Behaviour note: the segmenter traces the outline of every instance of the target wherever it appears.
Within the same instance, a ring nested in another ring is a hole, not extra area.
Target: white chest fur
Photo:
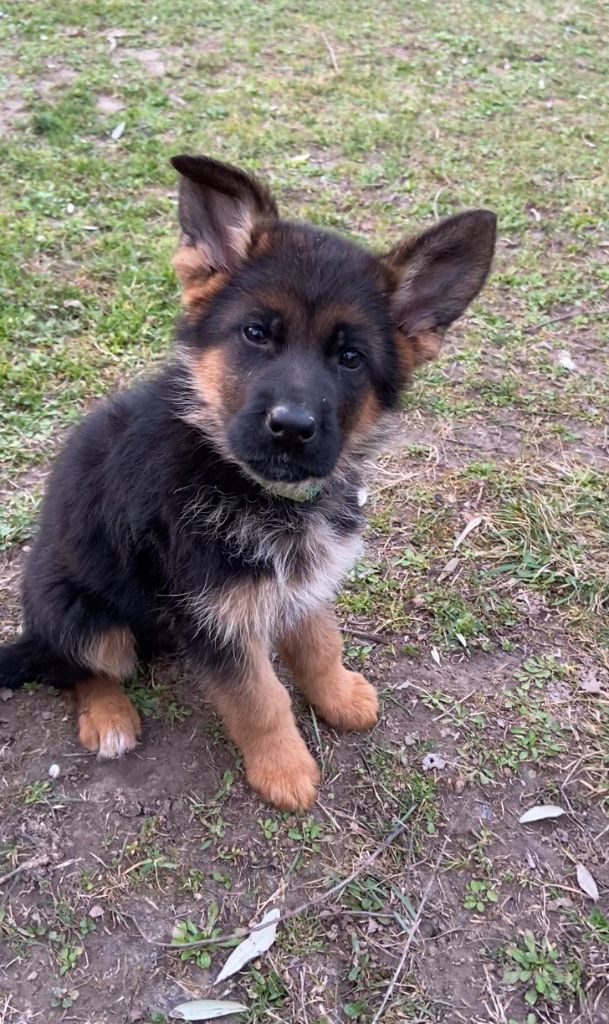
[[[261,529],[254,548],[257,561],[263,561],[267,570],[264,574],[251,577],[220,590],[206,588],[194,597],[191,606],[195,616],[198,631],[209,631],[219,642],[242,641],[261,641],[267,645],[282,633],[291,629],[311,611],[333,601],[343,578],[350,571],[361,552],[362,540],[359,534],[338,535],[322,517],[308,523],[304,531]]]

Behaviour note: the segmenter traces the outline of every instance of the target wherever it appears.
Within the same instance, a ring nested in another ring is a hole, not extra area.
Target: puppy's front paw
[[[376,690],[361,674],[344,669],[340,679],[329,683],[323,694],[323,700],[317,697],[314,708],[328,724],[341,731],[363,731],[373,727],[378,720],[379,702]]]
[[[320,777],[319,769],[299,733],[295,732],[293,737],[283,737],[275,742],[271,737],[264,749],[249,752],[245,760],[246,778],[252,789],[266,802],[282,810],[297,812],[310,809],[315,802],[317,785]]]
[[[93,699],[79,711],[78,719],[79,737],[81,743],[87,750],[97,751],[99,759],[111,759],[119,757],[135,748],[141,732],[141,722],[138,713],[127,696],[122,693],[117,692],[98,699]]]

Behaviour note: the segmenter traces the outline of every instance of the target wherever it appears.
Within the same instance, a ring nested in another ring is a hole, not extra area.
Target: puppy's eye
[[[266,329],[259,323],[252,323],[243,327],[242,332],[245,340],[253,344],[260,345],[264,345],[270,340]]]
[[[354,349],[345,349],[339,355],[339,364],[344,367],[352,370],[356,369],[361,365],[362,357],[359,352]]]

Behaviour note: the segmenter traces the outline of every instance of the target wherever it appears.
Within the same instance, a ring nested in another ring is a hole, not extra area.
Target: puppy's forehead
[[[329,232],[309,226],[280,223],[264,235],[253,258],[245,264],[240,276],[241,289],[268,307],[288,316],[304,312],[328,322],[367,322],[375,315],[380,304],[382,283],[377,259],[361,247]]]

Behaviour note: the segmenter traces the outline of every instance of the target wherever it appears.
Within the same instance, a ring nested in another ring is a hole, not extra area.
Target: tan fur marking
[[[307,700],[322,718],[337,729],[347,731],[361,731],[371,728],[378,720],[378,697],[376,691],[361,674],[349,671],[343,667],[341,660],[342,650],[342,639],[331,609],[325,609],[312,614],[291,633],[285,636],[279,646],[280,654],[292,672],[297,685]]]
[[[252,654],[248,678],[230,683],[211,685],[208,691],[211,703],[221,718],[230,737],[242,753],[247,781],[251,787],[265,801],[281,809],[293,811],[303,811],[311,807],[315,800],[319,771],[298,730],[292,713],[289,695],[277,678],[267,656],[260,649]]]
[[[205,246],[181,245],[175,253],[172,259],[172,264],[179,280],[185,286],[202,277],[207,277],[211,274],[210,258]]]
[[[376,396],[371,390],[362,404],[355,414],[351,422],[347,427],[350,431],[350,442],[356,446],[366,442],[374,433],[374,430],[382,419],[383,413]]]
[[[415,366],[417,366],[434,359],[438,356],[442,343],[442,335],[433,331],[426,331],[416,336],[412,341],[415,359]]]
[[[256,223],[255,212],[248,204],[236,204],[235,211],[235,219],[233,224],[229,224],[227,228],[227,232],[230,238],[231,246],[240,258],[246,258],[251,245],[253,231]]]
[[[322,334],[328,334],[337,327],[346,324],[360,327],[365,331],[370,331],[374,326],[364,312],[360,305],[355,302],[351,303],[340,303],[336,302],[323,306],[316,312],[315,321],[316,331]]]
[[[261,255],[269,251],[272,246],[271,235],[268,230],[262,230],[260,233],[253,237],[252,242],[252,254]]]
[[[210,256],[204,245],[198,244],[197,246],[187,245],[180,246],[172,258],[172,264],[182,287],[181,301],[186,310],[195,313],[199,313],[202,306],[206,305],[224,286],[228,280],[228,274],[221,272],[213,272],[210,263]]]
[[[94,676],[76,683],[75,696],[80,742],[87,749],[98,752],[99,758],[113,758],[118,757],[134,748],[141,731],[141,725],[139,715],[117,681],[103,676]]]
[[[226,379],[226,370],[222,352],[219,348],[210,348],[202,351],[192,356],[190,362],[196,387],[204,401],[215,409],[220,409],[223,405],[223,396]]]
[[[414,337],[407,337],[402,331],[395,331],[395,343],[398,355],[400,379],[405,382],[409,380],[414,370],[421,365],[434,359],[438,356],[442,343],[442,333],[433,331],[426,331]]]
[[[82,659],[86,665],[95,671],[119,679],[128,678],[133,672],[135,664],[135,653],[133,637],[129,629],[113,628],[97,636],[82,654]]]
[[[206,306],[211,300],[224,286],[227,280],[227,275],[218,272],[206,280],[196,280],[182,290],[181,301],[188,311],[198,315],[201,311],[202,307]]]
[[[356,420],[357,428],[367,433],[371,429],[376,426],[383,413],[376,395],[370,390],[358,411]]]

